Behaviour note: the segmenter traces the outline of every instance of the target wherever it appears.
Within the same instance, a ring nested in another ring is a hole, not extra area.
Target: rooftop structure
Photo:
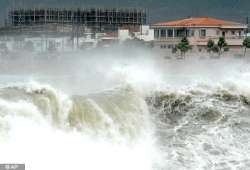
[[[174,21],[166,22],[162,22],[154,24],[152,25],[155,27],[193,27],[197,28],[201,27],[205,27],[210,28],[208,27],[215,28],[228,28],[226,27],[233,28],[240,28],[245,29],[246,27],[246,25],[239,23],[230,21],[220,20],[222,19],[217,19],[206,17],[200,17],[196,18],[190,18]]]

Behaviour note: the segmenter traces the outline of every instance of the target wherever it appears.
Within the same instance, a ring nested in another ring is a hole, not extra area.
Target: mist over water
[[[249,60],[229,58],[199,60],[197,55],[185,60],[167,60],[142,49],[115,48],[110,50],[106,49],[84,52],[58,53],[57,58],[37,59],[31,54],[20,54],[20,58],[13,60],[1,59],[0,92],[0,163],[25,163],[27,169],[47,169],[128,170],[153,170],[214,169],[247,169],[250,165],[250,113],[250,91],[249,87],[250,77]]]

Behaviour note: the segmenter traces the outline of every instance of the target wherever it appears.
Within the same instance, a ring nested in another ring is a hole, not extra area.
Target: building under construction
[[[9,11],[9,17],[7,22],[7,26],[3,29],[0,32],[25,32],[29,33],[34,32],[45,32],[43,31],[52,32],[77,32],[87,30],[85,29],[91,30],[94,32],[116,32],[119,28],[134,29],[138,28],[142,25],[146,24],[147,21],[146,10],[142,9],[131,9],[109,8],[111,9],[103,8],[86,8],[70,9],[48,8],[41,8],[37,9],[35,8],[33,9],[13,9]]]

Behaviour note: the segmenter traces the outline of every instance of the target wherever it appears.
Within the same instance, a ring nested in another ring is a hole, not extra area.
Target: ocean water
[[[184,60],[166,60],[141,51],[128,54],[115,53],[75,54],[70,57],[53,60],[12,60],[0,61],[5,66],[0,75],[0,163],[25,163],[27,169],[34,170],[51,169],[118,170],[217,170],[250,169],[250,63],[248,59],[223,58],[215,60],[188,59]]]

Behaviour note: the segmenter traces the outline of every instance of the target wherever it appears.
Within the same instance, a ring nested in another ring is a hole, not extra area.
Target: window
[[[178,37],[185,37],[187,33],[188,32],[184,29],[178,29],[180,30],[176,30],[176,34],[174,34]]]
[[[191,36],[194,36],[195,35],[195,31],[193,30],[191,30]]]
[[[60,43],[58,42],[56,42],[56,47],[60,47]]]
[[[231,34],[234,35],[235,35],[235,31],[231,31]]]
[[[207,30],[204,29],[200,30],[200,37],[206,37],[206,31]]]
[[[173,45],[168,45],[168,49],[172,49],[173,47]]]
[[[167,31],[168,37],[173,37],[173,30],[169,30]]]
[[[194,30],[192,29],[188,30],[187,31],[187,36],[189,37],[193,37],[194,35]]]
[[[216,32],[217,35],[220,35],[220,31],[218,29]]]
[[[154,31],[154,36],[157,40],[159,37],[159,30],[157,29],[155,30]]]
[[[161,38],[166,38],[166,30],[161,30]]]
[[[167,45],[163,44],[159,46],[161,47],[159,48],[165,49],[167,47],[165,46]]]

